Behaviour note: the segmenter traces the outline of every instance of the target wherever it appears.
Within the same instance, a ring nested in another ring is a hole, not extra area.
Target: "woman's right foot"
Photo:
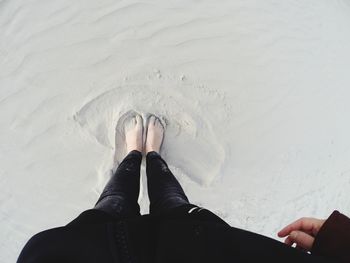
[[[143,146],[143,136],[142,138],[143,132],[143,121],[141,116],[137,114],[133,116],[129,116],[125,121],[124,127],[125,135],[125,140],[127,153],[132,152],[130,151],[136,150],[140,152],[142,152]]]
[[[153,115],[151,115],[148,120],[147,133],[147,135],[145,145],[145,151],[146,155],[149,152],[154,151],[158,153],[159,153],[161,148],[164,136],[164,127],[159,118]]]

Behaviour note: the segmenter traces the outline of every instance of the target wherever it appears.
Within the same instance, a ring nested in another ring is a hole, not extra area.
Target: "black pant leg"
[[[142,158],[141,152],[134,150],[129,153],[120,164],[115,172],[110,179],[105,187],[94,208],[104,211],[114,216],[125,217],[140,216],[140,208],[138,204],[138,200],[140,184],[140,169]]]
[[[153,151],[147,154],[146,159],[146,166],[147,180],[148,192],[150,203],[150,213],[161,213],[168,210],[182,205],[189,204],[189,201],[183,190],[181,186],[177,180],[168,167],[166,163],[157,152]]]

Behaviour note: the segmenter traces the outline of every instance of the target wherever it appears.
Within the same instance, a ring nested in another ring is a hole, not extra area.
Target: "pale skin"
[[[295,243],[297,247],[310,252],[313,245],[317,234],[324,223],[326,221],[324,220],[313,218],[308,218],[304,217],[297,220],[282,229],[278,232],[278,236],[282,238],[286,237],[284,243],[291,246]]]
[[[147,137],[144,144],[143,141],[143,121],[141,115],[135,115],[131,120],[125,133],[126,147],[127,145],[127,152],[137,150],[146,154],[152,151],[159,153],[162,143],[164,135],[164,128],[160,120],[156,116],[152,115],[148,118],[147,133]],[[285,239],[284,243],[290,246],[296,244],[297,247],[309,252],[313,245],[316,236],[325,221],[320,219],[303,217],[288,225],[278,232],[278,236]]]
[[[139,115],[133,116],[130,124],[125,132],[126,147],[128,153],[134,150],[147,153],[153,151],[158,152],[159,154],[164,134],[164,128],[160,120],[156,116],[152,115],[148,118],[147,133],[146,141],[144,146],[143,143],[143,118]]]

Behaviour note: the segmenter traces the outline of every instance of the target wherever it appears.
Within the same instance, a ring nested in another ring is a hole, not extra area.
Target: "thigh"
[[[69,226],[75,226],[89,224],[97,224],[114,221],[116,218],[109,214],[101,210],[95,209],[88,209],[79,214],[80,215],[66,225]]]
[[[194,204],[189,203],[187,204],[183,204],[181,205],[168,210],[160,214],[164,220],[190,220],[203,221],[205,222],[218,224],[228,226],[230,225],[217,215],[209,210],[205,208],[198,206]]]
[[[108,195],[102,199],[95,205],[94,209],[99,210],[100,210],[111,215],[112,216],[120,218],[129,218],[134,217],[141,216],[140,211],[139,203],[130,201],[123,196],[121,195]]]

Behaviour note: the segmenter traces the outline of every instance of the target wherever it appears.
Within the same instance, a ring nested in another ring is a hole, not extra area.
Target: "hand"
[[[322,220],[314,218],[302,218],[290,224],[278,232],[278,236],[282,238],[283,237],[287,237],[284,242],[286,244],[291,246],[295,243],[298,247],[303,249],[307,251],[310,251],[313,245],[316,236],[323,224],[324,224],[325,220]]]

